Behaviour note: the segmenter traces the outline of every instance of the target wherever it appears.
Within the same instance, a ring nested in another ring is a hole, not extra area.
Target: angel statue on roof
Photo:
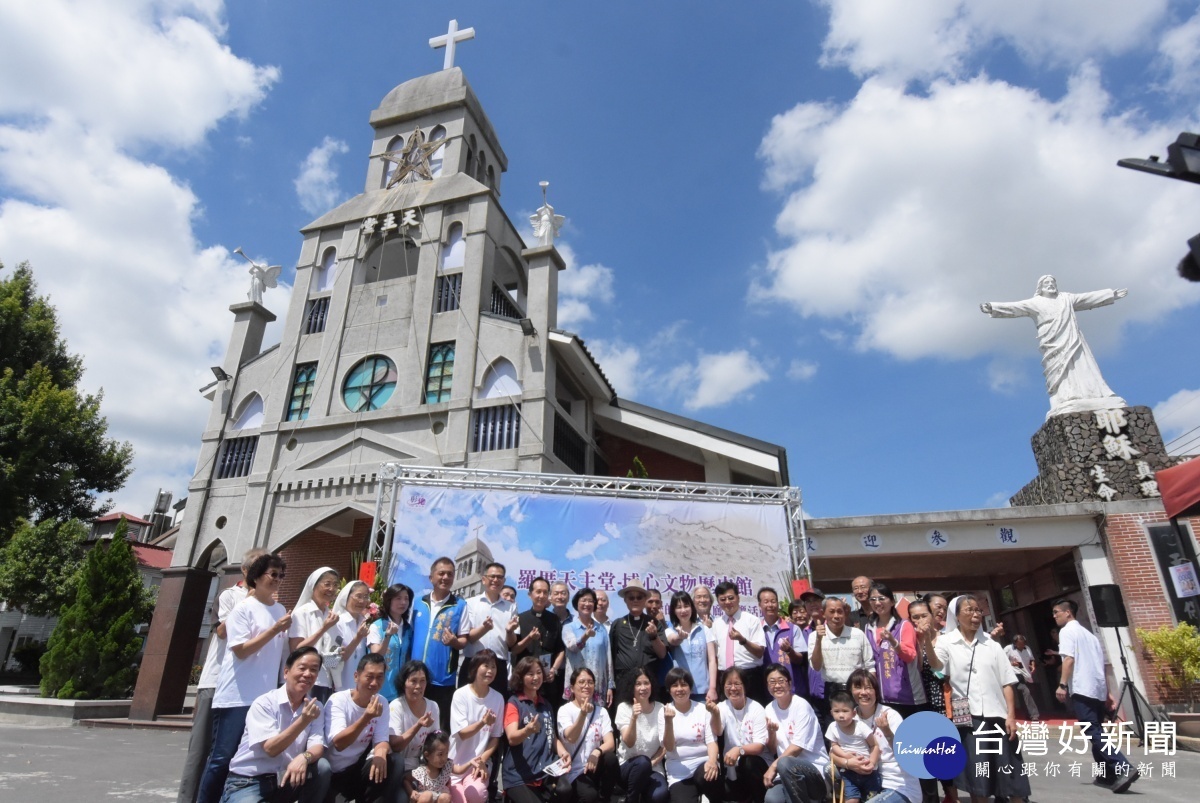
[[[534,236],[538,238],[538,246],[552,245],[565,221],[565,217],[554,213],[554,209],[546,199],[546,192],[549,185],[549,181],[543,181],[538,184],[542,188],[543,196],[543,206],[530,216],[530,222],[533,229]]]
[[[282,270],[281,266],[267,266],[253,261],[238,247],[235,252],[244,258],[250,265],[249,272],[251,279],[251,285],[247,297],[250,302],[262,304],[264,289],[271,289],[276,287]]]

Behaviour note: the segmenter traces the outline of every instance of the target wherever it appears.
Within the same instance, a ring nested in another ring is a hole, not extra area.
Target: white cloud
[[[999,491],[989,496],[985,501],[983,505],[984,508],[1002,508],[1011,507],[1010,499],[1012,494],[1006,491]]]
[[[577,540],[566,550],[565,555],[566,559],[571,560],[577,560],[581,558],[593,555],[599,547],[609,542],[611,540],[602,533],[596,533],[592,538],[584,540],[583,539]]]
[[[124,143],[193,146],[228,114],[244,115],[261,101],[280,73],[276,67],[260,67],[235,56],[221,40],[224,5],[218,0],[129,0],[120,4],[41,0],[35,3],[10,2],[0,5],[0,72],[11,77],[0,83],[0,114],[27,115],[37,120],[74,121],[96,136]]]
[[[614,273],[612,269],[598,263],[581,265],[573,249],[565,241],[559,241],[556,246],[567,267],[559,274],[558,327],[577,332],[579,326],[594,318],[594,304],[609,305],[615,299],[614,286]]]
[[[687,393],[684,404],[687,409],[694,410],[725,405],[741,397],[750,398],[749,390],[769,378],[768,372],[758,359],[745,350],[736,350],[731,352],[710,354],[702,353],[695,364],[679,366],[673,371],[669,381]]]
[[[799,381],[807,381],[816,375],[819,367],[817,363],[809,360],[793,359],[790,363],[786,374],[788,378]]]
[[[195,144],[225,116],[244,113],[260,99],[277,74],[234,57],[219,39],[223,6],[217,2],[83,4],[48,1],[32,4],[8,3],[0,7],[0,63],[24,79],[0,84],[0,182],[7,190],[0,207],[0,257],[9,267],[28,259],[42,293],[50,296],[70,349],[84,356],[86,390],[105,389],[102,410],[110,425],[110,435],[135,445],[134,474],[117,499],[119,507],[138,515],[146,513],[159,486],[184,496],[210,404],[195,391],[212,380],[206,367],[220,363],[230,328],[228,305],[244,299],[249,283],[245,265],[222,248],[198,244],[191,228],[200,200],[164,168],[131,153],[141,145],[184,147]],[[265,294],[267,306],[282,311],[289,288],[282,286]]]
[[[312,149],[300,165],[300,173],[293,182],[302,209],[312,215],[321,215],[333,208],[341,199],[342,194],[338,186],[338,172],[330,162],[335,155],[349,152],[349,147],[345,142],[326,136],[320,145]]]
[[[1177,392],[1164,401],[1160,402],[1153,407],[1154,416],[1164,440],[1168,445],[1168,451],[1173,454],[1192,453],[1200,452],[1200,431],[1193,431],[1200,427],[1200,389],[1189,390],[1185,389]]]
[[[935,81],[926,94],[915,95],[871,78],[843,108],[802,104],[776,118],[761,147],[768,186],[792,188],[775,225],[786,245],[770,254],[764,275],[751,286],[751,298],[781,301],[805,317],[831,319],[855,332],[856,348],[886,352],[905,359],[932,356],[968,357],[984,353],[1029,354],[1036,344],[1030,322],[990,320],[978,310],[980,301],[1028,298],[1038,275],[1053,272],[1065,291],[1129,286],[1130,296],[1114,306],[1081,314],[1081,323],[1093,347],[1101,352],[1116,340],[1125,321],[1149,321],[1200,299],[1200,288],[1182,284],[1172,270],[1195,224],[1189,187],[1147,179],[1114,166],[1119,157],[1146,152],[1175,136],[1169,124],[1141,129],[1130,116],[1113,115],[1095,69],[1086,66],[1074,75],[1063,98],[1052,102],[1032,91],[982,77],[962,82]]]
[[[1170,71],[1168,86],[1172,91],[1195,94],[1197,90],[1195,78],[1197,68],[1200,67],[1200,11],[1197,14],[1178,26],[1166,32],[1159,43],[1159,51],[1166,61]]]
[[[999,393],[1012,394],[1026,384],[1027,377],[1021,363],[1012,358],[1004,357],[991,360],[987,367],[987,378],[990,389]]]
[[[598,340],[588,341],[588,347],[619,396],[626,398],[634,398],[640,388],[641,373],[640,368],[642,357],[638,347],[619,341]]]
[[[904,0],[820,0],[830,11],[830,28],[823,45],[823,64],[845,66],[859,76],[880,75],[901,83],[907,80],[959,75],[972,53],[995,43],[1009,44],[1029,62],[1073,65],[1092,55],[1122,53],[1143,43],[1165,16],[1170,0],[1143,0],[1134,4],[1123,0],[1026,0],[1017,4],[1004,0],[925,0],[915,3]]]

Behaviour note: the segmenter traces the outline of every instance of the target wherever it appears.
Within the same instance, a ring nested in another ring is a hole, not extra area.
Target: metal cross
[[[473,28],[467,28],[460,31],[456,19],[451,19],[447,34],[431,38],[429,42],[430,47],[434,49],[445,47],[446,49],[443,69],[451,69],[454,65],[454,60],[457,43],[475,38],[475,32]]]

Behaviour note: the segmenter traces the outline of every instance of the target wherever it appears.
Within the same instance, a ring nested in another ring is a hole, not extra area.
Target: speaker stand
[[[1121,685],[1121,691],[1116,700],[1117,705],[1113,715],[1117,715],[1128,696],[1132,709],[1136,734],[1144,746],[1146,742],[1145,725],[1145,719],[1142,713],[1143,704],[1154,721],[1160,721],[1160,717],[1156,713],[1148,701],[1137,688],[1130,678],[1129,667],[1120,633],[1120,627],[1114,629],[1118,644],[1124,676]]]

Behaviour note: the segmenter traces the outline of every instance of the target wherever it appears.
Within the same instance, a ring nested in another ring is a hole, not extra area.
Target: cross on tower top
[[[434,37],[429,40],[430,47],[436,49],[444,47],[446,48],[443,70],[453,68],[457,43],[475,38],[475,32],[473,28],[467,28],[460,31],[456,19],[452,19],[449,24],[448,30],[445,35]]]

